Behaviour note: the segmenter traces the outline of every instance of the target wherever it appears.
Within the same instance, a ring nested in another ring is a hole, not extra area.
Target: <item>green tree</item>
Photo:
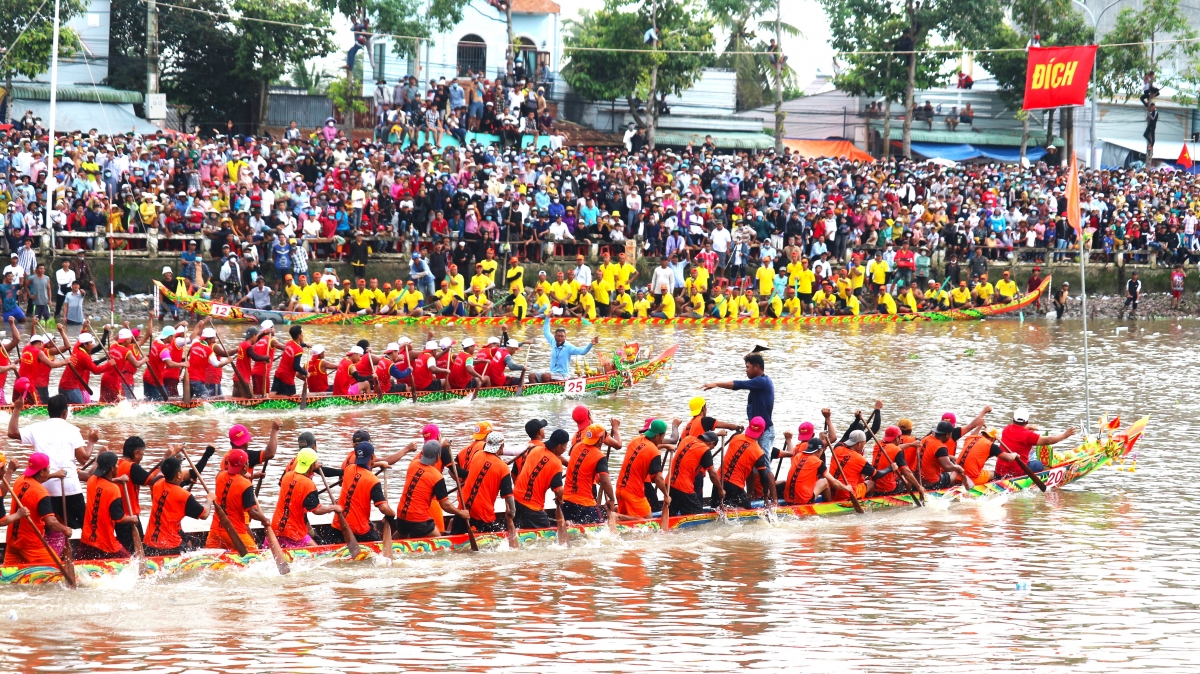
[[[293,86],[304,90],[310,95],[319,95],[323,93],[330,75],[315,65],[311,65],[303,60],[293,61],[290,72],[290,79]]]
[[[740,111],[761,107],[774,88],[775,70],[768,55],[769,40],[774,37],[776,0],[707,0],[707,6],[718,27],[728,36],[721,54],[716,60],[716,66],[733,69],[737,74],[736,109]],[[797,87],[795,72],[786,63],[783,68],[784,89]],[[781,21],[779,25],[781,36],[795,37],[801,34],[795,26]]]
[[[1190,23],[1178,0],[1144,0],[1139,10],[1124,8],[1117,16],[1114,28],[1104,36],[1104,42],[1110,44],[1136,43],[1120,47],[1111,47],[1098,50],[1096,89],[1101,96],[1127,99],[1141,90],[1143,73],[1156,72],[1158,86],[1173,85],[1188,81],[1187,73],[1194,68],[1200,53],[1200,43],[1195,42],[1198,32]],[[1181,68],[1163,68],[1172,62],[1189,64]],[[1172,71],[1164,75],[1163,70]]]
[[[53,52],[53,5],[48,6],[48,11],[38,11],[41,0],[0,0],[0,47],[7,48],[11,45],[11,50],[0,55],[4,78],[5,94],[8,98],[5,107],[6,122],[11,119],[12,81],[15,74],[32,79],[48,70]],[[80,44],[76,33],[64,25],[72,18],[81,14],[86,7],[82,0],[61,0],[60,11],[59,59],[64,58],[78,51]]]
[[[291,63],[325,55],[333,49],[328,30],[327,14],[302,0],[235,0],[234,8],[240,18],[234,23],[238,34],[236,54],[236,71],[242,79],[255,83],[256,108],[253,120],[258,130],[265,124],[269,97],[268,90],[269,84],[282,78]]]

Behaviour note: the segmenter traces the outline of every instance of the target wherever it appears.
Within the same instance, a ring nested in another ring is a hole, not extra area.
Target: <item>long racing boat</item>
[[[158,413],[171,414],[195,411],[264,411],[277,412],[301,409],[318,410],[373,405],[428,404],[460,400],[495,399],[536,396],[594,396],[607,395],[635,385],[659,373],[671,363],[678,347],[674,344],[654,357],[626,364],[614,356],[610,369],[598,374],[561,381],[469,389],[456,389],[411,393],[398,393],[346,395],[322,394],[244,398],[227,397],[191,400],[187,402],[178,399],[165,402],[138,401],[131,404],[153,408]],[[123,403],[96,403],[70,405],[71,414],[75,416],[97,416]],[[21,410],[21,416],[47,416],[46,405],[28,405]],[[0,410],[11,413],[12,405],[3,405]]]
[[[561,542],[555,529],[522,530],[517,533],[519,547],[552,543],[570,544],[571,540],[588,537],[645,535],[715,525],[725,522],[772,522],[855,513],[849,501],[799,505],[781,505],[776,508],[715,511],[668,518],[665,522],[659,517],[607,525],[567,526],[567,540]],[[74,569],[82,587],[101,577],[131,572],[142,562],[146,576],[162,576],[203,571],[230,571],[273,562],[270,550],[262,550],[242,556],[223,550],[200,550],[187,554],[141,560],[126,559],[76,563]],[[1136,454],[1130,456],[1141,437],[1149,418],[1142,418],[1122,432],[1087,441],[1079,448],[1057,456],[1047,448],[1040,448],[1039,456],[1048,459],[1050,467],[1037,474],[1048,490],[1068,485],[1111,463],[1122,464],[1131,459],[1136,464]],[[380,544],[363,542],[358,556],[353,556],[345,544],[326,545],[284,550],[283,555],[292,563],[372,562],[382,555]],[[960,485],[928,493],[928,497],[950,503],[998,496],[1030,490],[1036,485],[1031,477],[1025,476],[980,484],[969,490]],[[438,553],[467,552],[471,550],[468,534],[393,541],[392,557]],[[61,583],[64,577],[55,566],[0,566],[0,585],[31,585]],[[868,497],[861,500],[861,506],[869,512],[915,507],[909,495]],[[507,545],[505,534],[479,533],[475,537],[481,550],[494,550]]]
[[[196,296],[179,296],[155,280],[156,287],[163,297],[186,312],[228,323],[259,323],[268,320],[278,324],[326,325],[503,325],[543,321],[541,317],[516,318],[509,316],[462,316],[331,313],[260,310],[215,302]],[[769,326],[774,325],[824,325],[850,323],[938,322],[977,320],[1022,310],[1035,303],[1050,285],[1052,278],[1048,276],[1031,292],[1010,302],[979,307],[910,313],[813,316],[698,318],[679,316],[672,318],[637,318],[601,317],[586,321],[590,324],[617,325],[699,325],[748,324]],[[554,317],[553,324],[580,324],[585,322],[581,317]]]

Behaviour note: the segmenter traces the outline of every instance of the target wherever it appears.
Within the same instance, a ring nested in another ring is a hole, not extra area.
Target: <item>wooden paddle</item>
[[[265,535],[265,539],[268,544],[280,575],[286,575],[290,573],[290,567],[272,528],[268,525],[264,527]]]
[[[70,539],[65,536],[64,549],[65,563],[64,576],[67,580],[68,586],[74,589],[77,585],[74,564],[74,555]],[[63,511],[63,516],[64,520],[62,524],[66,525],[67,509],[67,505],[65,491],[65,478],[60,478],[60,495]],[[39,538],[41,538],[44,545],[47,544],[39,531]],[[50,550],[51,555],[54,556],[53,550]]]
[[[667,503],[670,497],[669,493],[670,489],[673,465],[670,460],[670,455],[672,450],[667,449],[664,455],[663,461],[667,468],[664,482],[667,492],[664,496],[664,502],[662,507],[660,527],[661,532],[666,533],[669,529],[669,507]]]
[[[391,561],[393,560],[392,537],[392,524],[386,520],[386,515],[381,522],[382,532],[381,550],[383,557]],[[390,471],[386,467],[383,471],[383,478],[385,499],[386,501],[389,493],[389,483],[388,476]]]
[[[1005,445],[1003,441],[983,431],[982,436],[999,443],[1002,449],[1017,456],[1015,460],[1018,465],[1039,489],[1042,493],[1047,491],[1047,487],[1037,474],[1030,468],[1027,462]]]
[[[67,362],[67,366],[70,371],[83,386],[89,396],[93,396],[94,393],[90,386],[77,370],[72,360],[74,348],[70,340],[65,336],[65,330],[59,334],[63,339],[66,348]],[[60,325],[60,330],[62,329]]]
[[[906,478],[898,473],[898,469],[892,459],[883,448],[880,442],[871,430],[869,426],[864,423],[864,428],[867,434],[872,440],[883,455],[888,460],[893,472],[897,474],[899,480],[902,480],[915,507],[920,507],[924,505],[918,495]],[[861,421],[861,414],[857,416]]]
[[[407,344],[405,346],[407,358],[407,362],[409,366],[410,374],[409,379],[411,383],[409,387],[411,394],[411,398],[414,405],[418,402],[417,397],[417,393],[415,381],[415,376],[412,375],[414,368],[413,360],[411,350],[411,345]]]
[[[357,558],[361,553],[361,548],[354,534],[351,530],[348,522],[343,512],[336,512],[335,514],[345,542],[353,558]],[[322,483],[328,493],[331,504],[336,505],[335,501],[326,480],[318,462],[316,472],[320,475]]]
[[[309,389],[307,377],[304,380],[302,387],[301,399],[299,409],[304,410],[307,408],[308,401],[308,397]],[[322,475],[323,479],[325,477]]]
[[[530,355],[532,350],[532,345],[527,347],[526,359],[524,365],[526,369],[521,372],[521,376],[515,393],[515,397],[519,397],[522,396],[524,387],[528,377],[528,373],[527,369]]]
[[[213,506],[214,510],[232,545],[240,556],[244,556],[248,554],[247,548],[241,539],[224,509],[213,497],[202,477],[184,448],[180,448],[180,453],[184,456],[192,470],[196,473],[196,479],[204,490],[208,500]]]
[[[74,590],[77,586],[73,563],[68,567],[49,545],[43,534],[31,521],[30,525],[45,549],[51,557],[55,566],[60,570],[68,587]],[[14,509],[21,506],[16,494],[6,475],[0,474],[0,479],[13,497]],[[70,540],[66,539],[65,550],[70,550]],[[63,495],[64,515],[64,520],[66,515],[65,505],[67,504]],[[16,525],[15,521],[10,527]]]
[[[459,509],[466,511],[465,501],[461,485],[456,474],[457,466],[455,462],[449,467],[456,486],[455,488],[458,492]],[[465,520],[470,547],[473,552],[479,552],[479,547],[475,535],[472,529],[469,517]]]
[[[865,512],[855,492],[854,486],[849,484],[844,475],[844,469],[842,462],[838,462],[834,450],[838,446],[845,446],[840,443],[831,449],[831,461],[837,465],[840,479],[844,485],[848,488],[847,492],[849,495],[851,502],[856,513],[862,514]]]
[[[132,528],[132,538],[134,545],[134,556],[138,562],[138,572],[139,576],[145,575],[146,571],[146,556],[139,528],[141,522],[135,522]],[[129,515],[133,515],[133,509],[132,505],[134,502],[130,496],[127,484],[121,482],[121,488],[126,500],[130,502],[131,506]]]

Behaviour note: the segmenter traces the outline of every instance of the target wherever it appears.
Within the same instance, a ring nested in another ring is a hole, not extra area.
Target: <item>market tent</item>
[[[783,142],[786,147],[806,158],[829,158],[836,157],[859,161],[872,161],[875,159],[869,154],[859,149],[851,142],[847,140],[825,140],[791,139],[784,138]]]
[[[963,144],[922,143],[914,142],[910,145],[914,153],[931,158],[938,158],[961,162],[982,157],[1008,163],[1016,163],[1020,161],[1020,153],[1019,148],[1003,146],[995,146]],[[1038,161],[1047,153],[1043,148],[1031,146],[1026,149],[1026,156],[1029,161],[1034,162]]]

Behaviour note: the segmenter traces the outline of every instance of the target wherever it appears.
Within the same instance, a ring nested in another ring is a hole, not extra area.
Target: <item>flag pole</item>
[[[1086,264],[1085,231],[1082,227],[1081,219],[1080,188],[1077,159],[1073,151],[1067,187],[1068,205],[1068,219],[1077,232],[1079,240],[1079,252],[1081,283],[1081,295],[1083,323],[1085,410],[1085,419],[1090,420],[1084,423],[1084,433],[1086,442],[1091,417],[1090,408],[1089,364],[1089,353],[1087,317]]]

